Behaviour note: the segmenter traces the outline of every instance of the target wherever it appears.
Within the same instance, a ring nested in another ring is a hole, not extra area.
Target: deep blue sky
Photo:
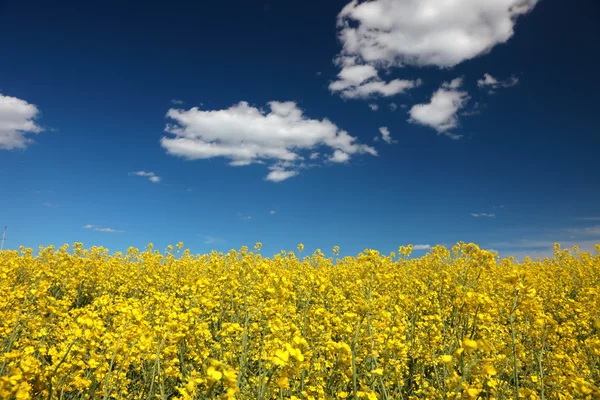
[[[115,1],[0,1],[0,93],[34,103],[42,113],[36,122],[45,128],[25,150],[0,150],[0,224],[9,226],[5,248],[83,242],[86,246],[102,245],[116,251],[153,242],[159,249],[182,240],[192,251],[226,250],[263,241],[265,254],[296,247],[302,241],[309,252],[319,247],[328,252],[336,244],[348,255],[372,247],[388,253],[402,244],[449,244],[469,240],[500,251],[502,255],[543,254],[554,240],[589,247],[600,240],[600,131],[598,124],[600,6],[596,0],[561,1],[541,0],[532,12],[518,20],[513,38],[488,53],[447,69],[433,67],[392,69],[390,77],[424,80],[422,86],[390,98],[346,101],[327,89],[339,70],[332,60],[341,50],[336,35],[336,17],[347,1],[265,2],[150,1],[142,3]],[[172,98],[184,101],[183,108],[226,109],[242,100],[261,108],[269,101],[295,101],[310,119],[326,118],[362,142],[376,148],[379,156],[355,155],[349,163],[302,170],[299,176],[277,183],[265,181],[265,165],[231,168],[223,158],[190,161],[167,154],[160,144]],[[484,105],[479,115],[460,118],[461,140],[452,140],[428,127],[408,123],[407,111],[414,104],[427,102],[441,83],[462,76],[471,101]],[[486,73],[501,78],[518,76],[519,84],[490,96],[475,83]],[[388,126],[396,145],[373,142],[380,126]],[[128,173],[149,170],[162,178],[160,184]],[[112,233],[82,228],[87,224],[124,231]],[[409,107],[392,112],[387,106],[392,102]],[[496,218],[472,217],[472,213],[493,213]],[[368,108],[370,102],[381,107],[375,113]]]

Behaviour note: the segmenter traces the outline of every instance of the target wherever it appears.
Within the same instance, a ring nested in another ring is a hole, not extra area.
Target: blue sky
[[[0,224],[9,226],[5,248],[83,242],[86,246],[101,245],[115,251],[152,242],[159,248],[182,240],[192,251],[226,250],[262,241],[266,255],[304,243],[307,251],[339,245],[343,254],[354,254],[368,247],[388,252],[406,243],[427,246],[467,241],[498,250],[501,255],[545,255],[556,241],[590,250],[600,241],[600,167],[597,160],[600,141],[597,115],[600,80],[597,75],[600,5],[594,0],[578,0],[577,6],[556,0],[460,0],[448,11],[441,0],[376,0],[369,2],[244,2],[150,1],[145,3],[8,1],[0,2],[0,214]]]

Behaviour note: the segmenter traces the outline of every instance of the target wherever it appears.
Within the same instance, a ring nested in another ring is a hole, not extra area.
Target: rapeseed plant
[[[269,259],[259,254],[262,244],[227,253],[193,254],[180,243],[161,253],[149,245],[144,252],[134,248],[110,255],[107,249],[75,243],[70,251],[69,246],[41,248],[36,256],[31,248],[0,252],[0,391],[1,399],[296,399],[600,399],[600,256],[555,248],[554,257],[535,261],[528,259],[521,263],[511,258],[503,259],[472,244],[459,243],[450,249],[438,245],[422,258],[410,258],[413,246],[404,246],[388,256],[369,249],[355,257],[340,257],[337,245],[328,259],[321,250],[303,258],[284,251]]]

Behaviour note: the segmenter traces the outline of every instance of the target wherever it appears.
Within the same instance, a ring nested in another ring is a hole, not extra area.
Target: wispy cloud
[[[577,228],[572,228],[568,229],[568,232],[575,235],[584,236],[596,236],[600,237],[600,225],[596,225],[596,226]]]
[[[153,172],[139,171],[135,171],[137,172],[132,172],[128,174],[130,175],[143,177],[147,177],[151,182],[156,183],[160,182],[161,180],[162,179]]]
[[[414,245],[413,248],[415,250],[430,250],[432,248],[431,245],[427,244],[422,244],[418,245]]]
[[[379,108],[378,104],[372,103],[368,105],[371,110],[373,111],[377,111]]]
[[[122,233],[126,231],[119,230],[112,228],[103,227],[95,225],[88,224],[83,226],[84,229],[89,229],[100,232],[111,233]]]
[[[379,74],[375,67],[368,65],[358,65],[355,57],[340,56],[335,61],[341,68],[336,80],[330,83],[329,88],[332,93],[339,93],[343,98],[350,99],[365,99],[377,96],[390,97],[404,92],[410,89],[420,86],[422,83],[421,79],[415,80],[405,80],[397,79],[387,82],[379,77]]]
[[[274,215],[278,212],[275,210],[270,210],[269,213],[270,215]]]
[[[507,79],[503,80],[499,80],[491,75],[487,73],[485,73],[483,78],[477,81],[478,87],[483,89],[487,88],[489,94],[494,94],[498,88],[506,88],[514,86],[519,83],[519,79],[513,76]]]
[[[172,99],[171,102],[172,104],[177,105],[181,105],[185,103],[183,100],[176,99]]]
[[[471,213],[472,216],[476,218],[483,217],[491,218],[495,218],[497,216],[493,213]]]
[[[600,221],[600,217],[579,217],[581,218],[576,218],[576,220],[585,221]]]
[[[242,213],[238,212],[237,215],[241,220],[245,220],[248,221],[253,219],[253,217],[249,215],[246,215]]]
[[[211,236],[204,236],[204,244],[221,244],[225,242],[223,239],[217,237]]]
[[[41,205],[49,208],[57,208],[57,205],[45,202],[44,202],[42,203],[41,204]]]
[[[575,246],[579,247],[580,251],[593,253],[596,251],[595,246],[600,243],[600,225],[585,227],[568,227],[550,230],[536,235],[512,239],[504,241],[488,243],[487,246],[500,250],[501,256],[513,256],[518,259],[523,259],[526,255],[532,258],[541,257],[552,257],[555,243],[560,243],[563,249],[570,248]]]
[[[393,140],[391,137],[391,135],[389,129],[386,127],[380,127],[379,130],[382,136],[382,139],[385,143],[390,144],[397,143],[397,141]]]

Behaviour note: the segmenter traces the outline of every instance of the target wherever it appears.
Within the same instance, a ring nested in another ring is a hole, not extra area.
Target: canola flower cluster
[[[462,242],[449,249],[438,245],[422,258],[410,258],[412,246],[400,247],[398,253],[384,255],[369,249],[355,257],[338,258],[336,247],[331,258],[319,251],[309,256],[284,251],[270,259],[260,255],[260,243],[251,251],[247,248],[229,252],[193,255],[180,244],[161,254],[150,245],[144,252],[131,247],[126,253],[111,254],[101,246],[85,249],[80,242],[70,246],[41,248],[36,256],[31,249],[0,252],[0,399],[10,399],[385,399],[600,399],[600,256],[556,247],[554,257],[542,260],[499,259],[495,254]]]

